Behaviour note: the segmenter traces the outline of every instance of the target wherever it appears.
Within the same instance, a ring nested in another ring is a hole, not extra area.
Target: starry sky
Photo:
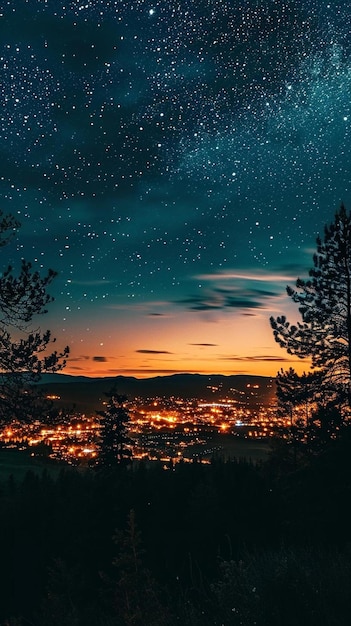
[[[24,257],[43,273],[50,267],[59,272],[50,290],[55,299],[40,326],[52,329],[59,347],[68,344],[72,350],[65,373],[95,376],[124,374],[142,377],[182,372],[274,374],[288,363],[286,354],[274,341],[268,317],[284,312],[294,321],[299,317],[284,290],[311,267],[316,236],[333,217],[341,202],[351,207],[351,3],[346,0],[76,0],[8,0],[0,7],[0,179],[1,211],[13,213],[22,224],[17,239],[2,251],[4,266]],[[290,362],[299,372],[309,367],[303,362]]]

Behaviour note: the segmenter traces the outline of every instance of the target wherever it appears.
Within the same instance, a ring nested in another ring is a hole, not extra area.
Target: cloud
[[[103,363],[108,361],[108,359],[104,356],[93,356],[92,360],[95,362],[101,362]]]
[[[189,343],[188,345],[194,346],[207,347],[214,347],[218,346],[218,344],[210,343]]]
[[[204,274],[198,275],[194,277],[197,280],[218,282],[219,281],[226,281],[230,280],[264,282],[270,283],[274,282],[295,282],[296,276],[285,274],[278,272],[267,272],[255,270],[255,272],[245,271],[239,272],[232,271]]]
[[[190,310],[199,311],[218,310],[224,307],[214,298],[204,296],[200,295],[199,296],[193,295],[195,296],[190,296],[184,299],[178,300],[175,304],[184,305]]]
[[[140,349],[135,351],[138,353],[143,354],[172,354],[172,353],[168,351],[156,350],[144,349]]]
[[[177,304],[184,305],[190,310],[197,311],[203,311],[218,310],[227,308],[236,309],[257,309],[264,308],[266,300],[277,297],[277,293],[273,290],[267,290],[256,288],[249,289],[245,288],[235,287],[232,289],[210,289],[196,295],[190,296],[181,300],[177,301]]]
[[[221,356],[221,360],[227,361],[248,362],[292,362],[293,360],[285,357],[281,357],[270,355],[241,356],[235,355],[234,356],[222,357]]]

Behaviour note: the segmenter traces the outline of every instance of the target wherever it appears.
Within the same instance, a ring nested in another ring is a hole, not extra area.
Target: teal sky
[[[221,0],[132,2],[90,0],[65,2],[30,0],[20,3],[9,0],[0,15],[1,163],[0,182],[1,210],[15,214],[22,224],[17,240],[3,254],[4,265],[23,256],[43,271],[52,266],[59,274],[51,290],[56,299],[42,324],[53,329],[59,342],[72,346],[67,373],[132,373],[140,375],[180,371],[275,373],[285,362],[285,355],[274,343],[268,320],[271,313],[292,312],[284,287],[310,268],[316,235],[331,221],[342,200],[351,207],[351,163],[350,154],[351,94],[350,2],[249,0],[238,2]]]

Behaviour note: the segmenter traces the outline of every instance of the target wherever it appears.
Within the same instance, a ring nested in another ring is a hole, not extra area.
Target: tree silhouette
[[[284,417],[288,417],[291,425],[293,424],[294,414],[294,410],[298,403],[297,392],[296,394],[299,377],[296,371],[290,367],[289,370],[285,370],[281,369],[278,373],[276,379],[276,395],[278,403],[278,415]]]
[[[43,279],[37,271],[33,271],[30,263],[22,259],[20,270],[16,276],[11,266],[7,266],[0,277],[0,420],[17,419],[23,420],[38,417],[39,405],[38,395],[31,384],[39,380],[42,373],[58,371],[63,368],[69,351],[67,346],[61,353],[51,352],[49,346],[54,341],[49,330],[42,332],[39,328],[32,329],[33,318],[37,315],[47,313],[46,307],[53,299],[47,292],[48,287],[57,274],[51,269]],[[4,215],[0,210],[0,249],[8,244],[15,235],[20,224],[10,215]]]
[[[325,439],[324,430],[320,428],[321,424],[317,414],[325,415],[322,390],[319,371],[304,373],[300,377],[291,366],[288,370],[281,369],[278,373],[276,379],[277,412],[279,416],[288,418],[288,423],[280,429],[280,436],[290,448],[290,456],[293,462],[291,466],[296,467],[299,461],[320,446],[314,444],[321,438]],[[277,459],[282,453],[287,461],[287,452],[281,441],[274,444],[274,454]]]
[[[118,552],[113,561],[116,573],[114,582],[112,579],[112,605],[114,609],[114,616],[118,622],[126,626],[168,626],[174,622],[170,613],[161,601],[162,590],[156,582],[148,569],[143,562],[144,551],[142,547],[141,534],[136,523],[134,510],[129,511],[127,529],[123,532],[117,529],[114,539]]]
[[[314,267],[309,271],[310,278],[306,280],[298,278],[295,289],[287,286],[287,293],[298,306],[302,321],[292,326],[284,315],[270,319],[275,339],[289,353],[302,358],[310,357],[312,366],[319,371],[324,394],[324,404],[329,399],[336,399],[341,403],[351,406],[351,216],[342,204],[332,224],[325,226],[324,239],[317,237],[317,251],[313,258]]]
[[[304,373],[300,377],[291,366],[288,370],[281,369],[278,373],[276,379],[276,394],[278,402],[278,414],[281,416],[288,416],[290,421],[291,426],[296,420],[294,413],[298,409],[298,418],[304,422],[306,427],[311,419],[312,412],[316,404],[322,397],[320,381],[320,375],[319,371]]]
[[[125,405],[128,397],[118,394],[114,388],[104,395],[108,398],[105,411],[97,411],[100,418],[100,432],[98,446],[98,458],[97,460],[98,466],[109,467],[130,463],[132,454],[130,446],[132,442],[128,435],[128,424],[130,417]]]

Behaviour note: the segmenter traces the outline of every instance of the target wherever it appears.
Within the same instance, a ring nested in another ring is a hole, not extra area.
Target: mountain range
[[[61,374],[43,374],[40,384],[47,394],[59,396],[61,404],[68,406],[75,406],[77,410],[85,412],[100,409],[106,393],[114,387],[119,394],[126,395],[131,401],[135,398],[149,399],[159,397],[167,398],[174,397],[185,399],[202,399],[206,401],[216,401],[226,398],[230,398],[248,407],[269,406],[274,402],[275,394],[275,383],[273,378],[261,376],[243,375],[213,375],[191,374],[184,373],[165,376],[159,376],[141,379],[123,376],[94,378]]]

